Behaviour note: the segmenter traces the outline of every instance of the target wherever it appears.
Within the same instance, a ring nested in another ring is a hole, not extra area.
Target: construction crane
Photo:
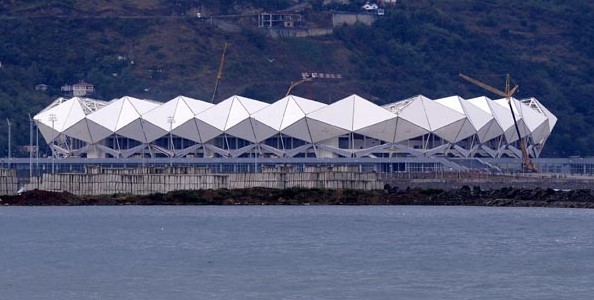
[[[342,79],[342,75],[340,74],[317,73],[301,73],[302,79],[294,82],[292,81],[290,86],[285,96],[289,96],[292,90],[297,86],[303,83],[312,81],[317,78],[324,79]]]
[[[512,104],[512,97],[514,93],[519,89],[519,84],[510,89],[510,75],[506,74],[505,92],[488,85],[470,77],[466,75],[460,73],[459,76],[468,81],[493,93],[500,96],[505,98],[509,106],[516,132],[519,138],[524,170],[530,172],[536,172],[538,171],[536,167],[531,160],[529,155],[527,151],[525,138],[522,138],[520,132]]]
[[[285,97],[289,96],[292,90],[297,86],[305,82],[308,82],[313,80],[314,79],[310,76],[306,76],[305,74],[306,73],[302,74],[302,79],[294,82],[292,81],[290,86],[286,93]]]
[[[216,80],[215,85],[213,92],[212,97],[210,102],[213,103],[217,93],[220,80],[222,79],[223,68],[225,60],[225,56],[228,43],[226,42],[225,41],[223,51],[220,62],[219,66]]]

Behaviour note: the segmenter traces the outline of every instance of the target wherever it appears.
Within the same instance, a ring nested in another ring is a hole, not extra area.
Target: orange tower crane
[[[510,109],[512,116],[516,132],[519,138],[524,170],[531,172],[538,172],[537,168],[531,160],[529,155],[527,151],[525,138],[521,137],[519,128],[511,101],[512,95],[519,89],[519,84],[510,89],[510,75],[506,74],[505,92],[495,88],[463,74],[459,74],[459,76],[468,81],[472,83],[506,99]]]

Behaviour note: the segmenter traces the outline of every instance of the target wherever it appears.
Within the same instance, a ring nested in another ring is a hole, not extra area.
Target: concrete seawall
[[[17,193],[18,185],[18,179],[17,177],[16,170],[8,169],[0,169],[0,195],[14,195]]]
[[[191,167],[170,167],[160,168],[150,167],[123,169],[104,168],[91,166],[87,168],[85,173],[45,174],[41,177],[31,178],[29,184],[25,185],[26,190],[38,189],[55,192],[67,192],[81,196],[90,196],[116,194],[144,195],[184,190],[242,189],[258,187],[280,189],[299,187],[306,188],[367,190],[379,190],[388,187],[402,189],[410,188],[433,189],[458,189],[464,186],[477,187],[483,190],[489,190],[505,188],[534,189],[594,189],[594,176],[561,176],[553,174],[494,174],[471,172],[459,173],[455,172],[445,173],[396,173],[380,174],[372,172],[362,172],[358,167],[348,166],[320,167],[307,167],[299,171],[286,166],[265,167],[258,173],[211,173],[210,169]],[[5,174],[0,181],[0,187],[5,194],[14,194],[17,189],[17,179],[13,171],[4,170]]]
[[[303,172],[292,172],[290,168],[276,168],[264,169],[262,173],[248,173],[212,174],[204,169],[188,167],[162,168],[114,169],[105,169],[97,167],[89,167],[85,173],[51,174],[45,174],[40,178],[32,178],[29,184],[24,187],[28,190],[36,189],[59,192],[64,191],[77,195],[101,195],[121,193],[139,195],[145,195],[155,193],[164,193],[179,190],[220,189],[234,189],[260,187],[281,189],[294,187],[313,188],[371,190],[384,188],[385,182],[380,179],[377,173],[364,173],[358,172],[357,168],[345,167],[323,168],[308,168]]]

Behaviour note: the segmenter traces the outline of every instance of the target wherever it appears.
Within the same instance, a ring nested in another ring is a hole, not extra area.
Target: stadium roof
[[[354,148],[355,135],[378,141],[373,145],[379,149],[413,149],[407,145],[414,139],[422,139],[424,144],[418,145],[428,156],[426,149],[432,147],[423,136],[431,134],[433,140],[441,141],[440,152],[455,148],[467,155],[478,149],[485,149],[494,153],[501,153],[502,146],[510,145],[518,139],[507,99],[492,100],[486,97],[479,97],[466,100],[458,96],[454,96],[433,100],[421,95],[380,106],[357,95],[348,96],[329,105],[305,98],[290,95],[271,104],[240,96],[232,96],[215,105],[204,101],[181,96],[164,103],[127,96],[107,102],[83,98],[59,98],[34,117],[42,135],[48,143],[53,143],[59,136],[79,140],[91,145],[107,147],[105,140],[115,137],[131,139],[141,144],[151,144],[166,136],[184,139],[208,147],[226,155],[240,155],[253,148],[256,144],[282,156],[286,149],[277,149],[267,140],[275,137],[299,139],[307,145],[318,146],[342,155],[367,153],[375,148],[362,142]],[[522,138],[529,138],[533,145],[544,145],[558,119],[535,98],[523,100],[512,99],[512,107],[517,120]],[[229,146],[214,145],[213,140],[218,137],[232,137],[247,141],[248,145],[241,143],[244,150],[222,149]],[[348,151],[336,141],[340,137],[349,137]],[[178,153],[189,153],[194,148]],[[486,144],[496,140],[493,146]]]

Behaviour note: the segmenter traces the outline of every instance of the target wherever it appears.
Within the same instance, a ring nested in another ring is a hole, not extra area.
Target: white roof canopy
[[[195,142],[180,141],[181,148],[170,153],[184,155],[199,149],[209,152],[236,157],[257,149],[278,156],[293,156],[304,149],[310,148],[338,155],[368,155],[376,151],[416,151],[423,148],[422,155],[444,154],[451,149],[462,155],[473,155],[471,151],[483,151],[481,155],[500,155],[502,149],[515,149],[506,146],[519,139],[506,99],[492,100],[484,96],[466,100],[456,95],[435,100],[420,95],[382,106],[377,105],[357,95],[351,95],[330,105],[290,95],[270,104],[239,96],[233,96],[215,105],[195,99],[179,96],[165,103],[139,99],[127,96],[107,102],[84,98],[58,98],[33,118],[47,143],[57,140],[65,146],[100,147],[105,151],[127,157],[147,146],[124,142],[132,148],[120,153],[106,140],[115,136],[135,140],[158,151],[170,151],[158,140],[170,134]],[[522,137],[527,137],[530,144],[543,146],[558,119],[535,98],[520,100],[512,99],[512,108],[516,116]],[[218,137],[245,139],[221,146],[221,140],[212,141]],[[350,141],[348,146],[338,137],[347,135]],[[430,133],[434,135],[431,139],[419,138]],[[68,137],[82,142],[70,143]],[[301,140],[296,142],[289,138]],[[290,145],[285,149],[288,140]]]
[[[170,132],[179,136],[196,141],[200,141],[196,123],[194,119],[195,115],[215,105],[206,102],[182,96],[179,96],[148,112],[142,116],[144,129],[147,133],[147,141],[150,142]]]
[[[306,141],[311,140],[311,138],[305,117],[306,115],[328,105],[311,100],[291,95],[289,95],[262,109],[252,115],[252,122],[257,142],[260,142],[272,136],[281,132],[290,136]]]
[[[223,133],[225,133],[254,142],[255,136],[251,123],[249,119],[250,115],[269,105],[267,103],[239,96],[233,96],[204,111],[196,116],[198,127],[203,141],[207,141]]]
[[[161,104],[153,101],[143,100],[127,96],[111,101],[107,106],[87,116],[89,128],[91,135],[95,137],[95,141],[100,140],[114,133],[140,141],[146,142],[146,137],[140,119],[143,114],[159,106]]]

